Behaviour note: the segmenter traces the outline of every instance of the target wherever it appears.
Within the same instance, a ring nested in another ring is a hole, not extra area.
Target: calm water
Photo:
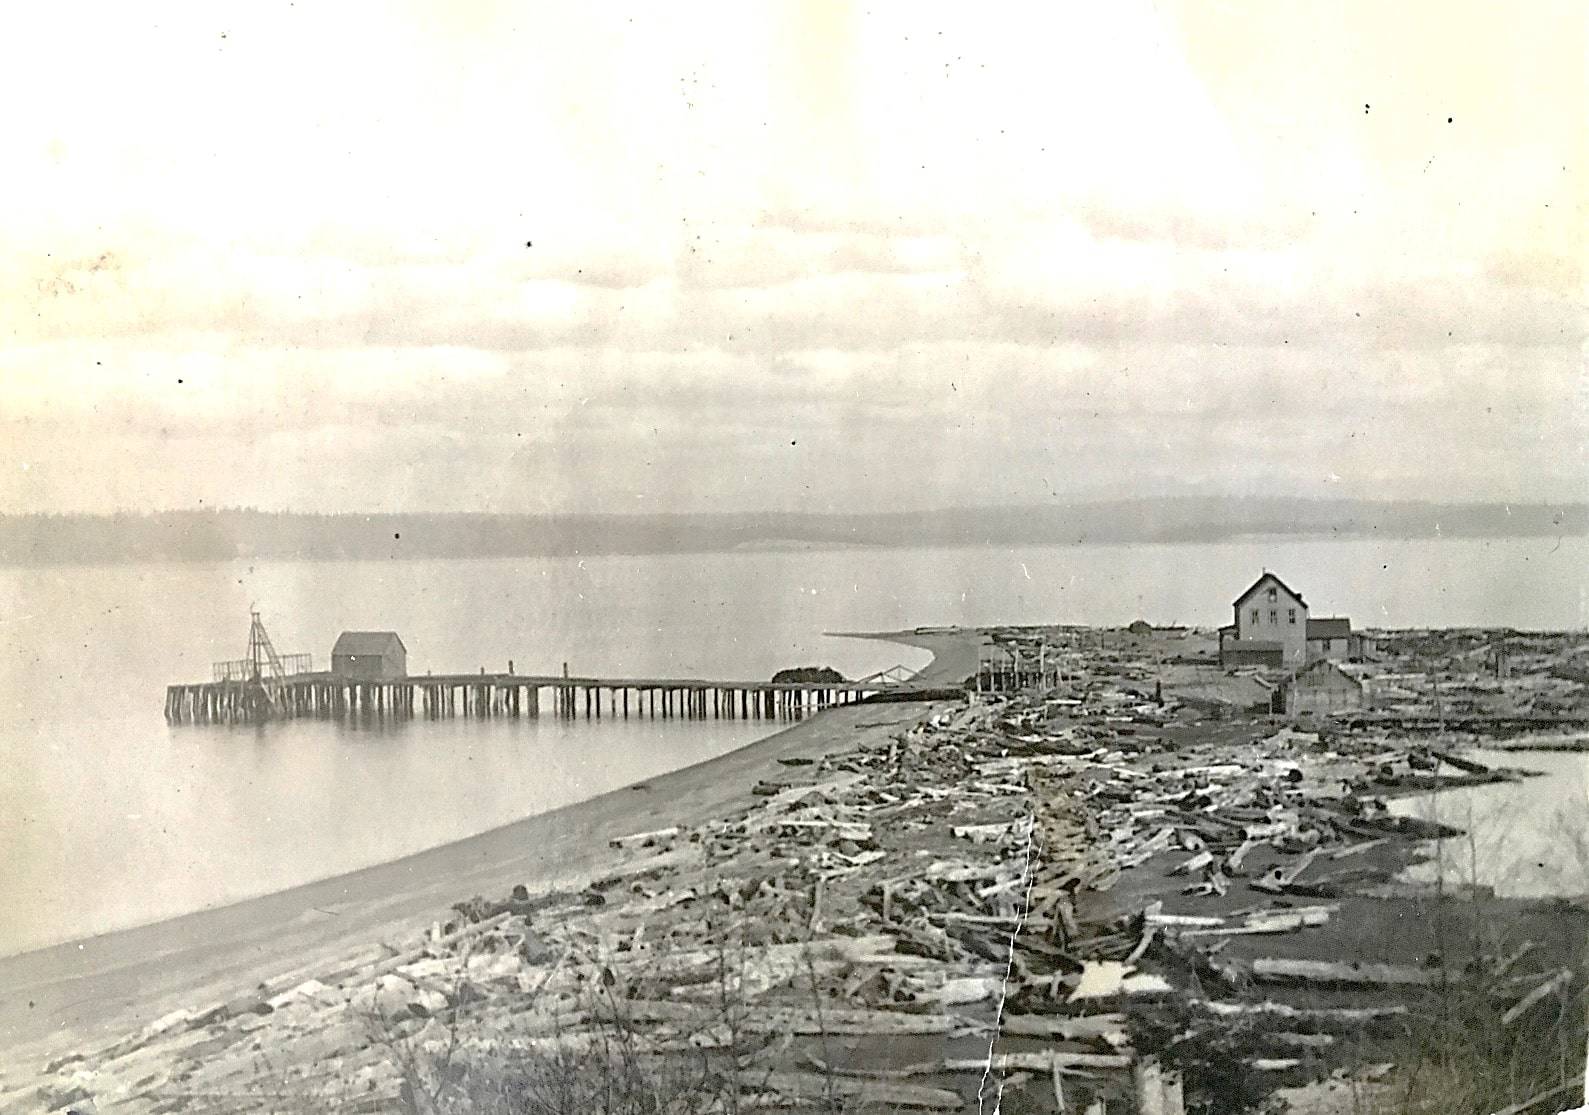
[[[1411,877],[1431,882],[1442,874],[1448,883],[1476,883],[1493,887],[1502,896],[1589,895],[1589,754],[1553,752],[1478,752],[1472,757],[1489,764],[1534,771],[1539,775],[1518,783],[1490,785],[1406,799],[1393,803],[1393,812],[1437,820],[1466,831],[1464,836],[1439,843],[1434,859],[1411,870]]]
[[[311,651],[322,664],[340,629],[396,628],[406,639],[412,672],[506,668],[555,673],[566,659],[574,673],[762,678],[787,665],[832,664],[852,676],[927,657],[904,647],[823,637],[823,630],[1012,622],[1227,623],[1229,602],[1265,565],[1287,576],[1320,614],[1349,613],[1360,626],[1482,624],[1561,628],[1584,625],[1589,541],[1263,542],[1186,546],[922,549],[475,561],[0,569],[0,841],[0,953],[85,935],[286,887],[432,846],[718,754],[768,729],[740,724],[493,722],[414,723],[375,732],[310,721],[249,729],[167,728],[160,713],[166,683],[208,678],[211,661],[242,656],[250,604],[260,607],[280,651]]]

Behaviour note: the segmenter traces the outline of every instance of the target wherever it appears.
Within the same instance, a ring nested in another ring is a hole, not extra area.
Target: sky
[[[430,2],[66,3],[14,10],[0,39],[0,149],[0,512],[241,506],[319,511],[854,511],[1182,494],[1246,494],[1516,501],[1589,499],[1589,379],[1585,379],[1586,7],[1578,0],[1500,5],[1438,0],[985,5],[811,3],[628,5]]]

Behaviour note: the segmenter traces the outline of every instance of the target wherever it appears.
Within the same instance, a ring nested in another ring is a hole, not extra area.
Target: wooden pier
[[[1048,660],[1042,652],[1022,654],[1018,647],[1006,652],[996,648],[995,653],[983,653],[979,658],[973,686],[977,693],[1002,694],[1017,693],[1030,688],[1049,689],[1058,686],[1063,680],[1057,661]]]
[[[499,674],[414,676],[383,680],[364,680],[322,672],[293,674],[266,682],[230,679],[168,686],[164,714],[171,724],[246,723],[274,719],[437,719],[455,717],[592,719],[797,720],[828,707],[910,690],[908,683],[869,679],[858,682],[757,682],[646,678],[608,678]]]

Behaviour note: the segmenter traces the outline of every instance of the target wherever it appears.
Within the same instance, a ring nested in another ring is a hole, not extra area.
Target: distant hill
[[[111,563],[159,561],[332,560],[711,552],[752,549],[1221,541],[1255,535],[1290,537],[1529,537],[1589,534],[1589,504],[1521,505],[1202,497],[1128,500],[1028,507],[957,509],[870,514],[760,513],[621,515],[501,515],[472,513],[354,514],[322,515],[240,509],[104,515],[0,515],[0,564]]]

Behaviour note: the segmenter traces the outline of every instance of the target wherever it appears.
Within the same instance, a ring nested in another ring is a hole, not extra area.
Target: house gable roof
[[[332,656],[374,656],[400,652],[406,654],[406,648],[397,634],[391,631],[345,631],[340,634],[333,647]]]
[[[1348,638],[1351,633],[1350,619],[1345,617],[1327,617],[1317,619],[1309,618],[1307,622],[1306,637],[1312,639]]]
[[[1306,602],[1300,594],[1293,590],[1272,572],[1265,571],[1259,578],[1235,599],[1232,606],[1239,607],[1254,593],[1271,581],[1277,586],[1303,606],[1307,607]]]

